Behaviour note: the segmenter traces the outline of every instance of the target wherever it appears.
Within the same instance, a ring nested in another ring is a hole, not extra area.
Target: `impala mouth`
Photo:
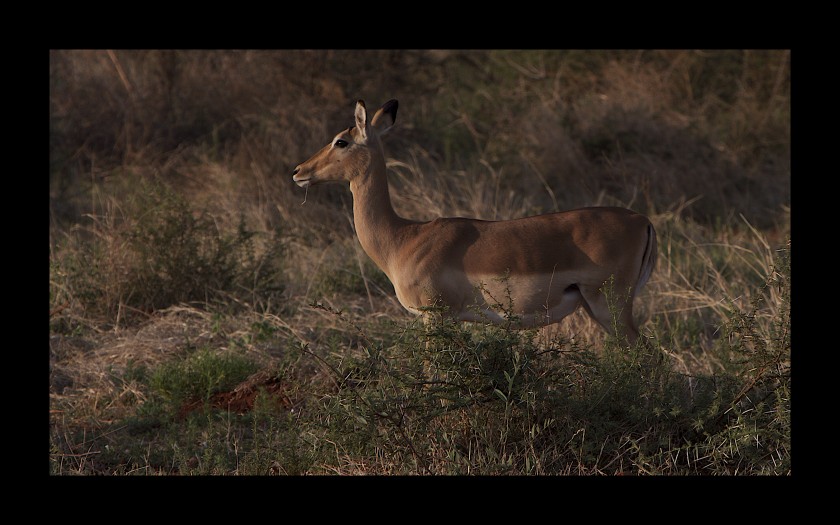
[[[293,170],[292,175],[293,180],[299,187],[306,188],[311,185],[311,176],[306,176],[305,174],[301,174],[301,166],[299,165]]]

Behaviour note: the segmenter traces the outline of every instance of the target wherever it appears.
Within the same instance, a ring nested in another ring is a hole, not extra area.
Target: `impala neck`
[[[353,197],[353,210],[356,233],[363,248],[370,258],[391,278],[390,264],[396,251],[401,227],[411,222],[399,217],[394,210],[391,203],[384,159],[378,155],[374,155],[365,173],[353,178],[349,184]]]

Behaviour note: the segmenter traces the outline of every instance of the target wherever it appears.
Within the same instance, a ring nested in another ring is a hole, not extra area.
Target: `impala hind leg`
[[[545,326],[550,324],[557,323],[578,309],[579,306],[584,302],[578,286],[573,284],[567,287],[563,292],[560,300],[544,313],[540,314],[535,314],[531,326]]]
[[[639,337],[639,333],[633,318],[633,298],[627,290],[623,293],[619,292],[620,288],[616,287],[605,294],[602,287],[593,287],[580,285],[579,289],[583,299],[582,303],[587,313],[611,335],[625,339],[628,344],[633,345]]]

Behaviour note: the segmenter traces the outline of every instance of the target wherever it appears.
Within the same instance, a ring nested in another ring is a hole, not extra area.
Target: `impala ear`
[[[391,99],[378,109],[371,121],[371,126],[377,129],[378,133],[381,135],[385,134],[395,123],[398,106],[398,101],[395,99]]]
[[[366,141],[368,133],[367,123],[367,114],[365,104],[363,100],[358,100],[356,104],[355,115],[355,122],[359,141]]]

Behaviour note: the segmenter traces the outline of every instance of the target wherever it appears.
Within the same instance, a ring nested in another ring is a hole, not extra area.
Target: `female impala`
[[[355,107],[355,125],[337,134],[330,143],[294,170],[293,179],[302,188],[328,181],[348,181],[352,192],[355,228],[362,248],[393,283],[398,300],[409,311],[420,314],[422,308],[440,304],[448,314],[463,321],[500,322],[507,320],[493,308],[501,305],[511,308],[518,327],[557,323],[581,305],[609,333],[625,336],[630,344],[639,337],[632,313],[633,298],[649,279],[656,261],[657,248],[654,228],[646,217],[624,208],[594,207],[503,221],[489,221],[461,218],[439,218],[429,222],[411,221],[396,215],[391,203],[380,136],[394,125],[399,102],[390,99],[370,119],[363,100]],[[617,316],[614,322],[603,287],[610,282]]]

